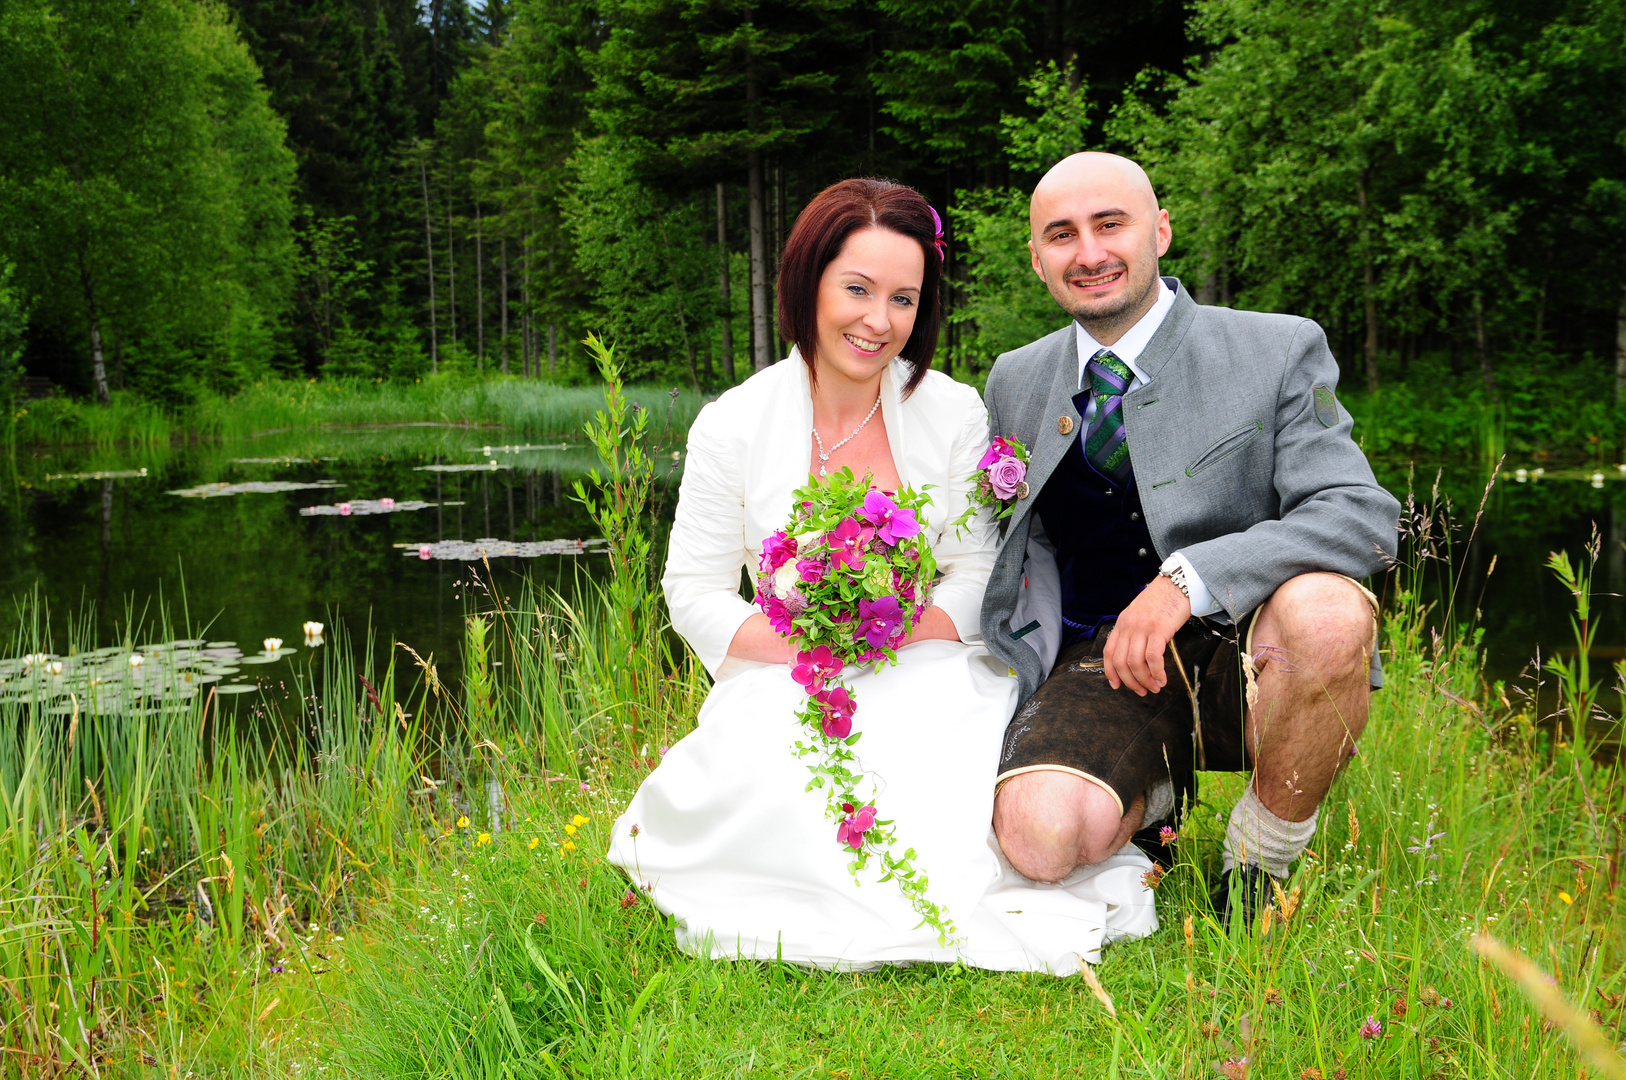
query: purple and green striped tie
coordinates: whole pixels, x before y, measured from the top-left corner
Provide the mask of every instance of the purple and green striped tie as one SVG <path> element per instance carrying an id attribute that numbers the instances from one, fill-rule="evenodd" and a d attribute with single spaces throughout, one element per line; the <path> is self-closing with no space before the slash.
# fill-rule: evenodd
<path id="1" fill-rule="evenodd" d="M 1126 483 L 1132 471 L 1122 413 L 1122 398 L 1132 385 L 1133 375 L 1127 365 L 1108 350 L 1102 349 L 1086 364 L 1086 376 L 1096 404 L 1095 412 L 1084 433 L 1084 450 L 1086 458 L 1100 473 L 1120 483 Z"/>

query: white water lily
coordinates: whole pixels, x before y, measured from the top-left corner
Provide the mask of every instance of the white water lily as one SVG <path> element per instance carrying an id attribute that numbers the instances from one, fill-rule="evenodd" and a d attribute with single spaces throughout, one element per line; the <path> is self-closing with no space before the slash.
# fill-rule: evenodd
<path id="1" fill-rule="evenodd" d="M 144 657 L 138 653 L 133 653 L 129 659 L 129 665 L 133 668 L 139 668 L 144 662 Z"/>
<path id="2" fill-rule="evenodd" d="M 48 654 L 42 653 L 26 654 L 22 659 L 25 668 L 30 668 L 45 665 L 49 659 Z"/>
<path id="3" fill-rule="evenodd" d="M 306 647 L 313 647 L 323 644 L 324 624 L 314 621 L 305 621 L 303 627 Z"/>
<path id="4" fill-rule="evenodd" d="M 49 674 L 53 676 L 60 676 L 63 671 L 63 665 L 61 661 L 52 661 L 46 664 L 46 669 Z"/>
<path id="5" fill-rule="evenodd" d="M 262 643 L 264 651 L 268 653 L 275 653 L 281 649 L 283 643 L 282 639 L 274 637 L 267 637 Z"/>

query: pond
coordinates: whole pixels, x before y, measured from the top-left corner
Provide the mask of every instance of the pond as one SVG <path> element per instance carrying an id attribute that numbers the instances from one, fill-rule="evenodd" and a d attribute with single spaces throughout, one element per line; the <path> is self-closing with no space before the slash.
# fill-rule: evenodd
<path id="1" fill-rule="evenodd" d="M 68 614 L 94 604 L 102 643 L 120 643 L 132 621 L 156 627 L 165 611 L 174 636 L 259 659 L 267 637 L 286 644 L 251 675 L 264 680 L 300 653 L 304 623 L 343 620 L 355 632 L 371 627 L 380 642 L 406 641 L 455 679 L 465 592 L 480 540 L 488 553 L 497 584 L 511 595 L 523 573 L 565 590 L 604 562 L 593 550 L 594 527 L 570 489 L 594 462 L 581 440 L 523 439 L 492 429 L 412 425 L 270 434 L 251 441 L 146 451 L 18 450 L 14 494 L 0 506 L 0 532 L 9 556 L 0 566 L 0 590 L 17 599 L 36 587 L 51 601 L 59 638 Z M 1450 560 L 1458 570 L 1453 607 L 1459 622 L 1479 614 L 1493 677 L 1515 678 L 1535 653 L 1571 647 L 1571 599 L 1544 566 L 1550 550 L 1582 555 L 1595 523 L 1602 543 L 1596 589 L 1607 594 L 1596 656 L 1611 660 L 1626 655 L 1626 545 L 1626 472 L 1616 467 L 1538 471 L 1527 463 L 1522 482 L 1510 464 L 1492 487 L 1470 545 L 1466 538 L 1490 475 L 1472 467 L 1379 461 L 1379 477 L 1392 491 L 1427 501 L 1437 482 L 1461 527 Z M 239 671 L 225 675 L 221 688 L 253 680 Z M 1439 574 L 1432 594 L 1442 599 L 1453 592 Z"/>

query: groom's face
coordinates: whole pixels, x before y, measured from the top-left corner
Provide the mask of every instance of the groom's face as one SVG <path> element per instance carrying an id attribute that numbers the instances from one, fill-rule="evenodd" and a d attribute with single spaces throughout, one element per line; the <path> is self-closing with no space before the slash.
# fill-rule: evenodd
<path id="1" fill-rule="evenodd" d="M 1159 257 L 1167 250 L 1171 237 L 1167 211 L 1159 209 L 1154 195 L 1137 168 L 1131 172 L 1110 160 L 1078 162 L 1075 168 L 1060 167 L 1047 176 L 1035 193 L 1032 208 L 1031 263 L 1060 307 L 1087 327 L 1113 328 L 1120 322 L 1124 331 L 1155 301 Z"/>

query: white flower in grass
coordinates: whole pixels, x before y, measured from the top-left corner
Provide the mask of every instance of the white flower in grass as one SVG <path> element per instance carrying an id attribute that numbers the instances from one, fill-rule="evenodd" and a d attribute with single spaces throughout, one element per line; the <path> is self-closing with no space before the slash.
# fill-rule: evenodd
<path id="1" fill-rule="evenodd" d="M 324 624 L 314 621 L 306 621 L 303 625 L 305 643 L 309 648 L 323 644 Z"/>
<path id="2" fill-rule="evenodd" d="M 144 662 L 144 657 L 138 653 L 133 653 L 129 658 L 129 665 L 133 668 L 139 668 Z"/>
<path id="3" fill-rule="evenodd" d="M 48 662 L 48 654 L 42 653 L 26 654 L 22 659 L 25 669 L 42 666 Z"/>
<path id="4" fill-rule="evenodd" d="M 283 643 L 282 639 L 274 637 L 267 637 L 262 643 L 264 651 L 268 653 L 277 653 L 282 647 Z"/>
<path id="5" fill-rule="evenodd" d="M 63 665 L 61 661 L 51 661 L 45 665 L 47 672 L 53 676 L 60 676 L 63 671 Z"/>

